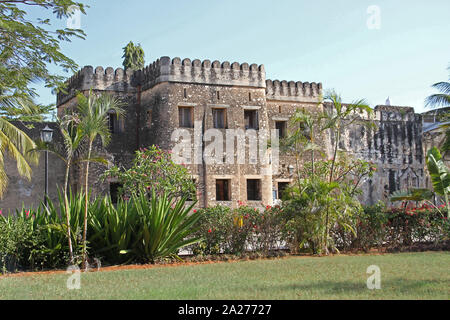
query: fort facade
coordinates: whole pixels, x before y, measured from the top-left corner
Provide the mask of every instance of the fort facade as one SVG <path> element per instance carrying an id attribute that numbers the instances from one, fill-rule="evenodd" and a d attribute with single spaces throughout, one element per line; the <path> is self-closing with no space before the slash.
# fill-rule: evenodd
<path id="1" fill-rule="evenodd" d="M 205 135 L 211 128 L 225 134 L 230 130 L 254 131 L 259 135 L 278 129 L 281 135 L 285 134 L 289 119 L 299 109 L 318 113 L 331 106 L 321 104 L 322 84 L 314 82 L 284 81 L 266 79 L 265 66 L 256 64 L 221 62 L 162 57 L 145 68 L 134 72 L 118 69 L 86 66 L 69 79 L 67 93 L 57 95 L 57 106 L 59 115 L 63 114 L 64 109 L 76 106 L 76 92 L 111 92 L 125 101 L 126 116 L 119 120 L 114 114 L 110 114 L 110 126 L 113 134 L 111 143 L 105 150 L 101 150 L 114 164 L 126 166 L 130 164 L 136 150 L 154 144 L 171 151 L 177 142 L 172 139 L 175 130 L 182 129 L 192 134 L 192 150 L 205 150 L 211 142 Z M 410 107 L 376 106 L 374 120 L 376 128 L 370 130 L 363 126 L 355 125 L 346 129 L 339 148 L 355 157 L 374 162 L 379 167 L 374 176 L 362 185 L 363 191 L 362 202 L 369 204 L 387 200 L 392 192 L 412 186 L 419 187 L 425 184 L 424 155 L 422 140 L 422 117 Z M 198 205 L 204 207 L 218 204 L 236 206 L 240 200 L 256 207 L 273 204 L 280 196 L 283 190 L 294 178 L 295 159 L 283 153 L 279 154 L 276 171 L 271 161 L 263 163 L 253 162 L 246 153 L 245 163 L 225 161 L 230 152 L 224 144 L 223 155 L 214 155 L 224 159 L 224 164 L 207 163 L 201 155 L 194 161 L 197 156 L 194 152 L 186 164 L 198 185 Z M 104 168 L 94 166 L 94 173 L 90 174 L 90 184 L 96 194 L 110 193 L 116 181 L 101 182 L 98 178 Z M 71 184 L 73 188 L 81 189 L 83 170 L 75 170 L 72 175 Z M 332 143 L 331 137 L 325 135 L 318 140 L 330 156 Z M 249 147 L 253 141 L 247 139 L 243 142 Z"/>

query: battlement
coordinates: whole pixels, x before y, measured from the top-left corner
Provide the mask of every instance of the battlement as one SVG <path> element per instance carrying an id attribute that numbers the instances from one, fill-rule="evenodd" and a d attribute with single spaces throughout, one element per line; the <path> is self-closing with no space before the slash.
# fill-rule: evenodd
<path id="1" fill-rule="evenodd" d="M 109 67 L 105 69 L 100 66 L 94 70 L 92 66 L 85 66 L 67 81 L 67 89 L 66 87 L 67 94 L 62 93 L 62 92 L 57 95 L 57 105 L 61 105 L 74 97 L 77 91 L 98 90 L 120 92 L 125 92 L 133 89 L 131 82 L 134 73 L 130 70 L 125 72 L 121 67 L 115 70 L 113 68 Z"/>
<path id="2" fill-rule="evenodd" d="M 318 101 L 318 99 L 322 93 L 322 84 L 313 82 L 312 83 L 306 82 L 302 83 L 302 82 L 287 81 L 271 80 L 266 80 L 266 91 L 267 99 L 273 100 L 296 101 Z"/>
<path id="3" fill-rule="evenodd" d="M 377 118 L 381 121 L 421 121 L 421 115 L 415 113 L 414 108 L 410 107 L 395 106 L 377 105 L 374 110 L 377 115 Z"/>
<path id="4" fill-rule="evenodd" d="M 265 70 L 263 65 L 260 65 L 244 63 L 240 64 L 236 62 L 232 63 L 227 61 L 223 62 L 206 60 L 202 61 L 198 59 L 193 60 L 187 59 L 181 60 L 178 56 L 172 59 L 168 57 L 162 57 L 147 67 L 136 72 L 136 77 L 143 86 L 143 90 L 147 89 L 160 82 L 171 82 L 194 83 L 210 85 L 228 85 L 258 87 L 265 88 Z"/>

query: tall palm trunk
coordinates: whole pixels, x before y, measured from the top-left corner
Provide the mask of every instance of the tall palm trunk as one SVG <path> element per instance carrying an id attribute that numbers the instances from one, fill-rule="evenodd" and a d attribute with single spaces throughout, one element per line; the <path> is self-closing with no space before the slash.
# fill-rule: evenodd
<path id="1" fill-rule="evenodd" d="M 340 141 L 340 126 L 337 126 L 337 132 L 335 142 L 334 151 L 334 155 L 332 161 L 332 165 L 330 170 L 330 174 L 329 183 L 332 183 L 334 174 L 334 170 L 336 161 L 338 148 Z M 324 244 L 325 254 L 328 255 L 329 253 L 328 247 L 329 229 L 329 213 L 330 209 L 329 205 L 329 201 L 327 200 L 326 221 L 325 223 L 326 225 Z"/>
<path id="2" fill-rule="evenodd" d="M 69 158 L 66 165 L 65 179 L 64 190 L 64 196 L 65 206 L 66 216 L 67 232 L 69 248 L 70 259 L 70 263 L 73 264 L 74 262 L 73 250 L 72 246 L 71 233 L 71 228 L 69 214 L 70 214 L 69 210 L 70 210 L 69 206 L 67 193 L 69 176 L 69 172 L 71 163 L 71 159 Z"/>
<path id="3" fill-rule="evenodd" d="M 85 269 L 87 265 L 86 262 L 86 252 L 87 230 L 87 222 L 89 194 L 88 189 L 88 184 L 89 168 L 92 146 L 93 142 L 91 139 L 89 142 L 88 156 L 86 165 L 85 180 L 85 203 L 84 222 L 83 243 L 83 254 L 82 269 Z"/>

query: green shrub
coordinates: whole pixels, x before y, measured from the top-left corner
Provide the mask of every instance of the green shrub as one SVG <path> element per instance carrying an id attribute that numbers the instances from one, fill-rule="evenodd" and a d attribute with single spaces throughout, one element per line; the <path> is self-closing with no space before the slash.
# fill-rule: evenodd
<path id="1" fill-rule="evenodd" d="M 201 209 L 198 211 L 200 218 L 197 224 L 197 229 L 196 236 L 200 237 L 202 240 L 191 247 L 194 255 L 213 255 L 228 251 L 226 245 L 229 234 L 229 227 L 233 224 L 231 210 L 229 207 L 221 206 L 209 207 L 211 208 Z"/>
<path id="2" fill-rule="evenodd" d="M 356 234 L 337 228 L 333 231 L 333 236 L 338 239 L 341 249 L 345 250 L 368 251 L 374 248 L 397 248 L 406 247 L 420 243 L 433 243 L 436 245 L 449 240 L 450 232 L 450 225 L 444 212 L 433 206 L 425 204 L 419 207 L 386 208 L 384 204 L 380 203 L 376 205 L 365 207 L 363 212 L 355 217 L 355 226 Z"/>
<path id="3" fill-rule="evenodd" d="M 368 252 L 370 249 L 375 248 L 381 249 L 385 243 L 387 234 L 387 230 L 386 226 L 388 221 L 388 217 L 385 213 L 385 206 L 382 202 L 372 206 L 366 206 L 363 211 L 359 212 L 356 216 L 353 217 L 354 221 L 353 222 L 355 233 L 349 231 L 339 227 L 336 227 L 333 231 L 333 236 L 337 238 L 335 241 L 341 250 L 355 250 Z"/>
<path id="4" fill-rule="evenodd" d="M 227 254 L 241 255 L 248 249 L 267 253 L 271 250 L 277 249 L 281 238 L 280 207 L 275 208 L 267 207 L 265 211 L 261 213 L 259 210 L 241 204 L 238 208 L 233 209 L 223 206 L 217 206 L 199 210 L 201 217 L 198 224 L 198 232 L 195 234 L 204 240 L 191 247 L 194 255 L 214 255 L 222 253 Z"/>
<path id="5" fill-rule="evenodd" d="M 92 203 L 89 210 L 88 227 L 88 239 L 94 254 L 102 256 L 110 263 L 121 263 L 129 261 L 150 262 L 154 263 L 158 259 L 176 257 L 179 250 L 199 241 L 198 237 L 193 236 L 196 230 L 194 226 L 200 217 L 199 213 L 192 212 L 192 206 L 186 206 L 186 198 L 176 200 L 163 194 L 157 197 L 154 193 L 150 201 L 144 193 L 137 196 L 132 196 L 130 200 L 126 201 L 119 200 L 116 208 L 112 205 L 110 197 L 106 197 L 101 200 L 97 200 Z"/>

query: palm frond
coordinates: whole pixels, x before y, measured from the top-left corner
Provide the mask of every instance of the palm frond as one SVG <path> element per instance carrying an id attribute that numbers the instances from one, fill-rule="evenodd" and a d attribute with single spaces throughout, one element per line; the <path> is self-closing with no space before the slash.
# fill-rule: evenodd
<path id="1" fill-rule="evenodd" d="M 39 159 L 39 155 L 35 153 L 29 153 L 28 151 L 36 148 L 36 143 L 22 131 L 2 117 L 0 117 L 0 156 L 1 154 L 0 165 L 1 169 L 0 176 L 0 197 L 6 189 L 8 180 L 4 171 L 4 156 L 7 152 L 9 156 L 15 160 L 17 164 L 17 169 L 20 175 L 30 180 L 32 171 L 29 163 L 37 164 Z"/>
<path id="2" fill-rule="evenodd" d="M 439 82 L 435 84 L 432 87 L 438 90 L 442 93 L 448 95 L 450 95 L 450 82 Z"/>
<path id="3" fill-rule="evenodd" d="M 448 94 L 434 94 L 426 98 L 425 102 L 425 106 L 428 107 L 442 107 L 440 106 L 446 107 L 450 106 L 450 95 Z"/>

